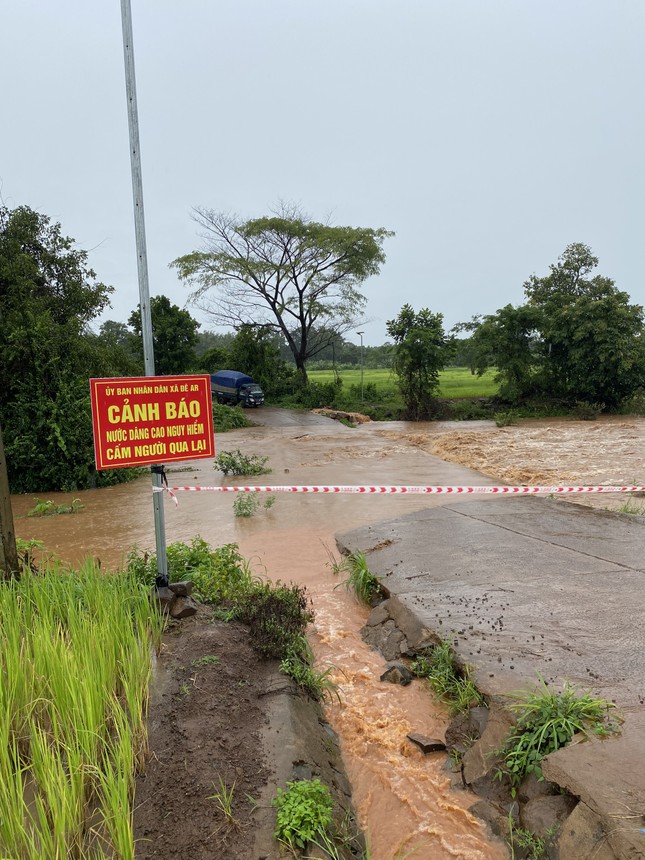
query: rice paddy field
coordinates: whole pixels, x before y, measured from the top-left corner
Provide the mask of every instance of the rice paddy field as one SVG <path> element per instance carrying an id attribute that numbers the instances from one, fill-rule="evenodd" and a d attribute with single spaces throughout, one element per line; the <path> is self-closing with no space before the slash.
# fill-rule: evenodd
<path id="1" fill-rule="evenodd" d="M 146 712 L 153 649 L 160 644 L 162 621 L 149 599 L 148 589 L 128 573 L 107 575 L 91 562 L 75 572 L 56 565 L 35 575 L 26 570 L 20 579 L 3 584 L 0 597 L 0 857 L 27 860 L 58 860 L 74 858 L 134 858 L 133 803 L 136 772 L 143 766 L 147 750 Z"/>
<path id="2" fill-rule="evenodd" d="M 496 370 L 489 370 L 482 376 L 473 375 L 468 367 L 446 368 L 440 375 L 440 385 L 439 396 L 448 399 L 471 398 L 481 398 L 493 396 L 498 392 L 498 386 L 494 380 Z M 363 378 L 363 386 L 374 385 L 379 397 L 387 398 L 398 392 L 397 380 L 389 368 L 375 369 L 365 368 Z M 346 391 L 352 386 L 361 387 L 361 369 L 339 370 L 339 375 L 343 381 L 343 387 Z M 333 381 L 335 373 L 331 370 L 314 370 L 308 372 L 309 381 L 321 383 Z"/>

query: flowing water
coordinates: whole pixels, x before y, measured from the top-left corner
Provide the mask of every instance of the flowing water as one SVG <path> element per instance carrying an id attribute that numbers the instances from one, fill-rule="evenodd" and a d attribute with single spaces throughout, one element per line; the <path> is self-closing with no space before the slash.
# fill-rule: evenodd
<path id="1" fill-rule="evenodd" d="M 341 702 L 327 705 L 328 718 L 338 733 L 359 816 L 370 842 L 372 860 L 393 860 L 409 856 L 425 860 L 460 858 L 464 860 L 497 860 L 507 856 L 504 846 L 488 842 L 481 824 L 465 810 L 476 799 L 466 791 L 451 788 L 442 753 L 426 756 L 405 738 L 410 731 L 441 738 L 447 722 L 447 712 L 419 682 L 406 688 L 379 682 L 385 662 L 365 645 L 358 633 L 368 614 L 335 578 L 330 565 L 330 553 L 337 556 L 333 534 L 427 506 L 442 504 L 442 497 L 328 495 L 324 496 L 278 495 L 274 506 L 248 519 L 234 518 L 231 493 L 180 493 L 178 507 L 165 497 L 166 542 L 187 541 L 198 534 L 213 546 L 237 541 L 243 554 L 272 580 L 294 581 L 307 586 L 317 615 L 311 639 L 319 666 L 333 665 L 333 678 L 340 688 Z M 426 451 L 420 440 L 453 430 L 445 425 L 372 424 L 353 429 L 313 416 L 266 409 L 262 414 L 263 426 L 218 436 L 217 448 L 268 456 L 273 474 L 254 480 L 259 484 L 402 484 L 483 483 L 488 480 L 460 466 L 448 466 Z M 127 485 L 75 494 L 85 507 L 75 514 L 36 519 L 25 516 L 34 505 L 34 496 L 17 496 L 12 499 L 18 537 L 38 537 L 57 556 L 77 564 L 88 556 L 99 558 L 105 568 L 118 566 L 132 546 L 155 551 L 150 478 L 144 478 Z M 182 469 L 169 470 L 169 485 L 207 486 L 240 483 L 213 470 L 211 461 L 195 461 Z M 58 504 L 69 503 L 72 494 L 46 494 Z M 480 431 L 492 427 L 481 422 Z"/>

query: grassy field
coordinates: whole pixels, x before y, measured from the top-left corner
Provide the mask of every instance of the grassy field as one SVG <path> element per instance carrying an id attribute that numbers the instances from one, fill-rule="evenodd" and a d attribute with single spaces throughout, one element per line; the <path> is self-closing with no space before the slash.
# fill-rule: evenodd
<path id="1" fill-rule="evenodd" d="M 440 374 L 440 385 L 439 396 L 448 399 L 483 397 L 493 396 L 497 393 L 498 387 L 494 381 L 495 371 L 490 369 L 481 377 L 472 374 L 468 368 L 448 368 Z M 364 369 L 364 386 L 374 385 L 379 396 L 385 396 L 397 390 L 397 383 L 396 378 L 389 369 Z M 361 373 L 359 368 L 353 370 L 341 370 L 339 374 L 343 381 L 343 387 L 346 391 L 351 386 L 361 387 Z M 308 372 L 309 381 L 322 383 L 329 382 L 335 378 L 332 370 L 317 370 Z"/>

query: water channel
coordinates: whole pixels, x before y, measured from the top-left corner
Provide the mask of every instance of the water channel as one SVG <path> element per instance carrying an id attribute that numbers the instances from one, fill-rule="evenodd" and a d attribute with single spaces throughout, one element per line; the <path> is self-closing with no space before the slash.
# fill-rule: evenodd
<path id="1" fill-rule="evenodd" d="M 234 518 L 231 494 L 180 492 L 178 508 L 165 498 L 167 542 L 189 541 L 197 534 L 214 546 L 233 541 L 268 578 L 307 585 L 317 615 L 311 639 L 319 666 L 333 665 L 334 680 L 340 685 L 342 703 L 327 705 L 327 716 L 338 734 L 360 821 L 369 837 L 372 860 L 392 860 L 409 856 L 423 860 L 500 860 L 508 855 L 503 845 L 489 842 L 482 825 L 466 811 L 476 798 L 467 792 L 451 788 L 443 755 L 425 756 L 405 738 L 410 731 L 441 737 L 447 723 L 447 712 L 419 682 L 405 688 L 379 682 L 385 661 L 362 642 L 359 633 L 368 613 L 339 583 L 329 566 L 329 552 L 336 553 L 334 533 L 440 503 L 442 497 L 278 495 L 274 507 L 249 519 Z M 257 415 L 262 425 L 217 436 L 216 448 L 268 456 L 272 474 L 253 481 L 259 484 L 453 484 L 461 469 L 465 481 L 473 482 L 474 473 L 460 466 L 449 466 L 426 452 L 417 444 L 421 435 L 449 432 L 448 425 L 367 424 L 353 429 L 317 416 L 267 408 Z M 104 568 L 118 566 L 132 546 L 155 551 L 150 479 L 144 478 L 130 484 L 75 494 L 85 507 L 75 515 L 35 519 L 25 516 L 34 505 L 33 495 L 12 497 L 18 537 L 41 539 L 49 551 L 74 564 L 89 556 L 99 558 Z M 204 459 L 170 471 L 169 484 L 205 486 L 240 483 L 213 470 L 212 461 Z M 57 503 L 70 503 L 70 494 L 46 494 Z"/>

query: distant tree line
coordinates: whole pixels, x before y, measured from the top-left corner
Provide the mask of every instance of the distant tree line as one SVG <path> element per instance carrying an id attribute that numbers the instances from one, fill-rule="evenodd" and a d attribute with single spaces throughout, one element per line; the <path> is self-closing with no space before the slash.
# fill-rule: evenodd
<path id="1" fill-rule="evenodd" d="M 445 333 L 442 314 L 405 304 L 387 326 L 388 342 L 378 347 L 354 343 L 366 300 L 357 287 L 385 261 L 382 247 L 387 231 L 329 226 L 312 222 L 296 211 L 283 210 L 269 218 L 243 222 L 200 211 L 200 219 L 213 229 L 208 248 L 173 262 L 183 278 L 194 286 L 196 302 L 214 292 L 213 323 L 223 323 L 228 312 L 229 332 L 204 331 L 188 311 L 157 295 L 150 300 L 156 373 L 161 375 L 236 369 L 248 373 L 263 387 L 270 402 L 289 395 L 305 406 L 331 402 L 340 386 L 317 387 L 307 383 L 306 367 L 334 369 L 391 367 L 404 401 L 404 417 L 415 420 L 435 417 L 439 412 L 439 371 L 450 365 L 466 366 L 479 375 L 495 367 L 502 401 L 512 404 L 555 403 L 568 407 L 584 402 L 599 410 L 618 409 L 642 387 L 645 355 L 643 310 L 608 278 L 592 273 L 599 263 L 585 244 L 570 244 L 545 277 L 531 276 L 524 285 L 525 303 L 465 322 Z M 108 307 L 113 288 L 98 281 L 83 252 L 48 218 L 25 206 L 0 209 L 0 414 L 12 491 L 72 490 L 127 480 L 131 470 L 96 471 L 94 467 L 88 377 L 143 375 L 140 310 L 134 307 L 126 323 L 107 320 L 95 331 L 96 320 Z M 228 237 L 235 247 L 227 254 L 222 244 Z"/>

